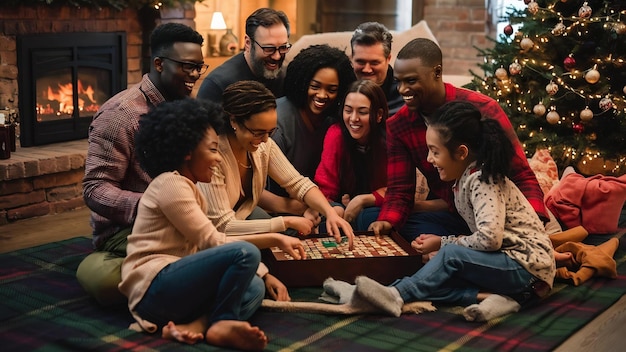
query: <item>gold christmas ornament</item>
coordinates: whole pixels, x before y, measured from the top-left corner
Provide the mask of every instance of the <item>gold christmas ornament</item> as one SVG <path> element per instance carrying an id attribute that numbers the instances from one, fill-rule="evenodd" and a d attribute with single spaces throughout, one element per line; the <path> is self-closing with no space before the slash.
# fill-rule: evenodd
<path id="1" fill-rule="evenodd" d="M 546 108 L 544 104 L 540 102 L 533 107 L 533 112 L 535 115 L 540 117 L 544 115 L 546 111 Z"/>
<path id="2" fill-rule="evenodd" d="M 587 107 L 581 111 L 580 114 L 580 119 L 585 122 L 590 121 L 593 117 L 594 116 L 592 111 Z"/>
<path id="3" fill-rule="evenodd" d="M 520 47 L 524 50 L 528 50 L 534 47 L 534 43 L 530 38 L 526 37 L 520 41 Z"/>
<path id="4" fill-rule="evenodd" d="M 499 80 L 503 80 L 508 79 L 508 74 L 506 70 L 502 66 L 495 71 L 495 75 Z"/>
<path id="5" fill-rule="evenodd" d="M 585 75 L 585 79 L 588 83 L 593 84 L 597 83 L 598 82 L 600 78 L 600 73 L 595 69 L 595 65 L 594 68 L 589 70 Z"/>
<path id="6" fill-rule="evenodd" d="M 546 118 L 547 122 L 553 125 L 559 122 L 560 118 L 560 116 L 556 110 L 551 110 L 546 116 Z"/>
<path id="7" fill-rule="evenodd" d="M 564 34 L 566 30 L 566 26 L 561 22 L 560 22 L 558 23 L 557 23 L 552 31 L 551 31 L 553 35 L 558 36 L 560 36 Z"/>

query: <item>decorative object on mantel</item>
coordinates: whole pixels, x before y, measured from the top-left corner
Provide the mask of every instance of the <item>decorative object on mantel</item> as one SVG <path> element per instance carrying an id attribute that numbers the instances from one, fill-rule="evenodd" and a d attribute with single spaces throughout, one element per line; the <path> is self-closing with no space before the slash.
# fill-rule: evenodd
<path id="1" fill-rule="evenodd" d="M 233 33 L 231 28 L 228 28 L 226 34 L 221 38 L 220 43 L 220 54 L 223 56 L 231 56 L 235 55 L 238 51 L 238 39 Z"/>
<path id="2" fill-rule="evenodd" d="M 0 3 L 0 7 L 32 6 L 38 5 L 59 6 L 88 7 L 102 8 L 106 7 L 121 10 L 128 8 L 140 9 L 146 7 L 152 7 L 157 10 L 163 7 L 175 7 L 187 3 L 203 2 L 205 0 L 83 0 L 81 1 L 71 0 L 4 0 Z"/>

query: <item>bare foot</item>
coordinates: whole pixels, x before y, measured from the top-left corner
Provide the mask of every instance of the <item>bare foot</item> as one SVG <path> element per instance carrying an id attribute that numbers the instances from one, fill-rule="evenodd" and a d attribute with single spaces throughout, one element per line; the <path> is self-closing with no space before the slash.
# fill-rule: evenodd
<path id="1" fill-rule="evenodd" d="M 199 331 L 192 331 L 198 329 L 198 327 L 203 328 L 198 324 L 193 324 L 195 323 L 187 324 L 176 325 L 170 320 L 167 325 L 163 327 L 162 332 L 162 337 L 166 339 L 170 339 L 184 343 L 189 344 L 194 344 L 200 341 L 204 338 L 203 329 Z"/>
<path id="2" fill-rule="evenodd" d="M 259 327 L 251 326 L 247 321 L 227 320 L 223 320 L 215 323 L 209 327 L 206 333 L 206 341 L 210 344 L 225 347 L 230 347 L 242 350 L 251 351 L 261 351 L 267 346 L 268 340 L 263 331 Z"/>
<path id="3" fill-rule="evenodd" d="M 562 253 L 554 251 L 554 255 L 556 263 L 556 267 L 566 267 L 571 270 L 576 268 L 578 264 L 577 263 L 574 258 L 573 254 L 570 252 L 564 252 Z"/>

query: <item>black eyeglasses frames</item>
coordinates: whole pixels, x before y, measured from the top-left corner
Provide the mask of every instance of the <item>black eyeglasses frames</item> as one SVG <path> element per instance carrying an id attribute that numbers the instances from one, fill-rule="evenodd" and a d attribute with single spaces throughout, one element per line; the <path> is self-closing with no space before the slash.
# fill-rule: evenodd
<path id="1" fill-rule="evenodd" d="M 186 61 L 182 61 L 171 58 L 170 57 L 160 56 L 162 59 L 166 59 L 179 64 L 183 72 L 190 74 L 197 70 L 200 75 L 204 74 L 208 69 L 209 65 L 202 63 L 198 63 Z"/>
<path id="2" fill-rule="evenodd" d="M 265 55 L 272 55 L 277 51 L 278 51 L 280 55 L 288 53 L 292 46 L 292 44 L 288 43 L 277 47 L 271 46 L 263 46 L 260 44 L 254 39 L 251 40 L 260 47 Z"/>
<path id="3" fill-rule="evenodd" d="M 265 136 L 266 135 L 268 135 L 268 137 L 272 137 L 272 135 L 278 130 L 278 126 L 268 131 L 253 130 L 249 128 L 244 124 L 246 123 L 241 123 L 242 126 L 255 138 L 261 138 Z"/>

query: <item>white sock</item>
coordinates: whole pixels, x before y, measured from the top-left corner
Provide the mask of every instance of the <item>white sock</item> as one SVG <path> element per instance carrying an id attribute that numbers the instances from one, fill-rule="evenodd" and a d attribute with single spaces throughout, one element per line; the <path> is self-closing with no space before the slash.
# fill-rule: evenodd
<path id="1" fill-rule="evenodd" d="M 384 312 L 396 317 L 400 317 L 404 302 L 396 288 L 382 285 L 375 281 L 365 276 L 360 276 L 355 279 L 356 286 L 355 295 L 370 303 Z"/>
<path id="2" fill-rule="evenodd" d="M 324 281 L 323 286 L 324 292 L 321 298 L 328 301 L 334 300 L 333 304 L 334 303 L 338 303 L 343 304 L 348 302 L 352 297 L 355 289 L 355 285 L 350 284 L 347 282 L 333 279 L 331 276 Z"/>
<path id="3" fill-rule="evenodd" d="M 482 322 L 505 315 L 510 313 L 517 312 L 521 307 L 519 303 L 509 297 L 495 294 L 491 294 L 478 304 L 473 304 L 465 308 L 463 314 L 467 321 L 473 321 Z"/>

